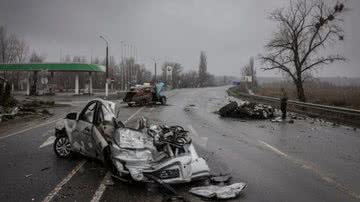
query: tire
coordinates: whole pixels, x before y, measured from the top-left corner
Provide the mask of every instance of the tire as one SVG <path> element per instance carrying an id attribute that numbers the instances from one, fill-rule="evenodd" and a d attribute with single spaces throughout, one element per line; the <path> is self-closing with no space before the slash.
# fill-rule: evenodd
<path id="1" fill-rule="evenodd" d="M 226 105 L 219 109 L 219 114 L 222 116 L 231 116 L 229 115 L 233 113 L 231 112 L 234 112 L 238 107 L 238 106 L 237 102 L 230 102 L 230 103 Z"/>
<path id="2" fill-rule="evenodd" d="M 165 96 L 162 96 L 160 100 L 160 101 L 162 105 L 166 105 L 167 100 Z"/>
<path id="3" fill-rule="evenodd" d="M 131 107 L 134 105 L 132 103 L 128 103 L 128 106 Z"/>
<path id="4" fill-rule="evenodd" d="M 61 158 L 70 158 L 72 155 L 71 146 L 70 141 L 67 135 L 61 135 L 56 138 L 54 143 L 53 146 L 54 151 L 57 156 Z"/>

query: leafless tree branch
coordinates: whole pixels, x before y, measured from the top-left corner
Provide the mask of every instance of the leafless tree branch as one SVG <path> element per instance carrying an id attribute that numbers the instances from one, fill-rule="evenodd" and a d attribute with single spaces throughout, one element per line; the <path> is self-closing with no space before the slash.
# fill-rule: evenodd
<path id="1" fill-rule="evenodd" d="M 277 9 L 270 14 L 270 19 L 276 22 L 279 28 L 274 34 L 272 39 L 266 44 L 265 48 L 267 52 L 266 56 L 261 56 L 262 62 L 269 66 L 262 69 L 269 70 L 278 69 L 290 75 L 294 82 L 298 90 L 298 98 L 304 101 L 305 97 L 302 85 L 303 80 L 302 75 L 304 72 L 321 65 L 328 64 L 335 61 L 343 61 L 346 59 L 342 56 L 318 56 L 320 51 L 327 48 L 328 45 L 343 37 L 342 22 L 340 15 L 346 10 L 343 3 L 339 2 L 335 5 L 330 5 L 326 0 L 298 0 L 296 1 L 291 1 L 289 8 Z"/>

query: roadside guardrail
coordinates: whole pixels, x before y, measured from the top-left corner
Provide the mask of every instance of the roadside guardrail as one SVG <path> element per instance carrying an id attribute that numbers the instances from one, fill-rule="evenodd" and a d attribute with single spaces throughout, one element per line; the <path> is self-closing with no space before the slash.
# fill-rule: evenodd
<path id="1" fill-rule="evenodd" d="M 289 111 L 292 111 L 308 115 L 311 117 L 317 117 L 327 119 L 333 121 L 339 122 L 343 124 L 360 127 L 360 110 L 352 109 L 348 108 L 317 104 L 292 100 L 288 100 L 288 107 Z M 265 96 L 255 95 L 245 94 L 247 93 L 234 92 L 232 88 L 228 89 L 228 94 L 232 96 L 238 97 L 257 102 L 269 104 L 276 107 L 280 107 L 280 99 L 278 98 Z"/>

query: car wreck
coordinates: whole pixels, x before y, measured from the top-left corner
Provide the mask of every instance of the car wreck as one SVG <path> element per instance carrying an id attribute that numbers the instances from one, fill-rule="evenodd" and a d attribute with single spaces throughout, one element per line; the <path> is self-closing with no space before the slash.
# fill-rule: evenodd
<path id="1" fill-rule="evenodd" d="M 80 113 L 69 113 L 64 119 L 57 123 L 55 131 L 56 139 L 53 146 L 55 154 L 59 157 L 64 158 L 68 158 L 74 153 L 79 153 L 83 155 L 101 160 L 112 171 L 114 176 L 123 180 L 145 182 L 157 179 L 165 183 L 182 183 L 204 178 L 208 177 L 210 170 L 205 160 L 198 156 L 188 132 L 182 126 L 171 126 L 150 124 L 148 120 L 144 118 L 140 119 L 137 128 L 126 127 L 122 122 L 118 120 L 115 111 L 115 103 L 101 99 L 97 99 L 89 102 Z"/>
<path id="2" fill-rule="evenodd" d="M 139 85 L 131 88 L 126 94 L 123 100 L 126 103 L 130 106 L 141 105 L 141 106 L 160 103 L 163 105 L 165 105 L 167 101 L 166 97 L 163 93 L 164 83 L 160 82 L 161 83 L 158 83 L 153 86 L 149 84 Z"/>
<path id="3" fill-rule="evenodd" d="M 271 118 L 273 117 L 275 112 L 274 108 L 269 105 L 255 103 L 246 101 L 239 104 L 235 101 L 231 101 L 231 102 L 227 104 L 218 110 L 218 113 L 223 117 L 243 118 L 256 119 L 266 119 Z"/>

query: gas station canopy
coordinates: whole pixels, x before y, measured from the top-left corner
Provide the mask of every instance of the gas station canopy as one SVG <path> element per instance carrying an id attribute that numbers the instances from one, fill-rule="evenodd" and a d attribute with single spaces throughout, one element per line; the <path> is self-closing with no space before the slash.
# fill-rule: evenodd
<path id="1" fill-rule="evenodd" d="M 76 73 L 75 80 L 75 94 L 79 94 L 79 74 L 77 73 L 84 72 L 89 72 L 89 91 L 92 95 L 92 72 L 105 72 L 106 70 L 105 66 L 96 64 L 73 63 L 24 63 L 22 64 L 0 64 L 0 71 L 17 71 L 34 72 L 34 76 L 39 72 L 72 72 Z M 26 95 L 30 95 L 30 74 L 28 74 L 27 83 L 27 88 Z M 35 85 L 36 87 L 36 81 L 34 81 Z"/>
<path id="2" fill-rule="evenodd" d="M 0 71 L 40 71 L 59 72 L 105 72 L 105 66 L 96 64 L 73 63 L 30 63 L 28 64 L 0 64 Z"/>

